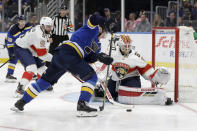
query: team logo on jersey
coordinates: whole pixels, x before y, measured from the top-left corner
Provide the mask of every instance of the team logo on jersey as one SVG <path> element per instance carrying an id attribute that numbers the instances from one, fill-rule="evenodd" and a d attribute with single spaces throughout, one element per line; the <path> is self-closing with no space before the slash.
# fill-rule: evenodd
<path id="1" fill-rule="evenodd" d="M 121 79 L 125 77 L 128 73 L 130 67 L 129 66 L 129 65 L 122 63 L 117 63 L 113 64 L 112 70 L 114 70 L 117 76 Z"/>
<path id="2" fill-rule="evenodd" d="M 91 45 L 91 47 L 87 46 L 85 47 L 85 51 L 88 55 L 89 54 L 92 52 L 95 52 L 93 53 L 97 52 L 97 51 L 99 48 L 97 44 L 94 40 L 92 40 Z"/>
<path id="3" fill-rule="evenodd" d="M 43 47 L 45 47 L 45 41 L 43 40 L 40 41 L 40 46 Z"/>
<path id="4" fill-rule="evenodd" d="M 8 38 L 8 42 L 12 42 L 12 38 Z"/>

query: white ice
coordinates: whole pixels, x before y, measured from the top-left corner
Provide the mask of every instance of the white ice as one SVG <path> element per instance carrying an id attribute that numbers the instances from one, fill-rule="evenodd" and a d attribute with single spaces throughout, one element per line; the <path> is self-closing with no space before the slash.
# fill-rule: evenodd
<path id="1" fill-rule="evenodd" d="M 76 80 L 72 76 L 68 74 L 64 75 L 54 87 L 54 92 L 44 92 L 34 100 L 30 103 L 25 106 L 24 112 L 18 113 L 10 111 L 10 107 L 12 107 L 17 100 L 13 95 L 17 85 L 17 83 L 8 84 L 4 82 L 7 67 L 0 68 L 1 75 L 0 78 L 0 131 L 121 131 L 187 131 L 197 131 L 197 103 L 187 103 L 175 104 L 171 106 L 149 105 L 135 105 L 135 106 L 132 112 L 126 112 L 126 110 L 119 107 L 114 106 L 107 103 L 105 107 L 104 111 L 100 112 L 98 116 L 93 118 L 79 118 L 75 116 L 76 112 L 76 102 L 78 98 L 80 89 L 80 83 Z M 19 79 L 22 73 L 22 69 L 19 65 L 15 74 Z M 101 103 L 91 103 L 95 106 L 101 105 Z"/>

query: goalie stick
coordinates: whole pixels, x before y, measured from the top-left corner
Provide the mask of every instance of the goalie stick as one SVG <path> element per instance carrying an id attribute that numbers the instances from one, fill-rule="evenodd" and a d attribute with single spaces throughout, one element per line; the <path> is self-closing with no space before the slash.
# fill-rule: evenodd
<path id="1" fill-rule="evenodd" d="M 99 82 L 101 83 L 101 87 L 104 88 L 102 89 L 106 91 L 106 95 L 110 103 L 116 106 L 122 107 L 128 109 L 132 110 L 130 109 L 134 108 L 134 104 L 133 106 L 119 103 L 115 101 L 114 100 L 112 96 L 111 95 L 111 94 L 105 84 L 105 82 Z"/>
<path id="2" fill-rule="evenodd" d="M 106 95 L 109 101 L 112 105 L 118 106 L 126 109 L 130 109 L 130 110 L 135 107 L 134 106 L 133 104 L 133 108 L 131 105 L 122 104 L 115 101 L 114 100 L 112 96 L 111 95 L 111 94 L 105 84 L 106 83 L 101 80 L 99 80 L 100 83 L 102 88 L 104 89 L 102 90 L 106 90 Z M 95 66 L 97 68 L 96 71 L 97 74 L 101 73 L 106 67 L 106 66 L 104 63 L 100 68 Z M 72 74 L 74 77 L 82 83 L 85 81 L 82 80 L 78 77 Z M 100 108 L 99 106 L 100 111 L 104 111 Z"/>
<path id="3" fill-rule="evenodd" d="M 98 107 L 100 108 L 100 111 L 104 110 L 104 108 L 106 100 L 106 88 L 105 86 L 104 93 L 103 102 L 102 106 Z M 112 43 L 114 40 L 114 35 L 112 31 L 111 35 L 110 46 L 109 52 L 109 56 L 111 56 L 112 48 Z M 108 83 L 107 79 L 109 75 L 109 71 L 110 65 L 107 66 L 106 80 L 105 81 L 106 85 L 108 85 Z"/>

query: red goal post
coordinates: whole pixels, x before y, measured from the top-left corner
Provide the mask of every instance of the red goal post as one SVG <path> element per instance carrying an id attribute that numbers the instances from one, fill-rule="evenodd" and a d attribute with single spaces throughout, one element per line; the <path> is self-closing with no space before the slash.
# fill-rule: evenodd
<path id="1" fill-rule="evenodd" d="M 174 101 L 177 102 L 178 102 L 178 97 L 179 93 L 178 95 L 179 90 L 178 86 L 179 80 L 179 28 L 173 27 L 155 27 L 154 29 L 153 27 L 152 34 L 152 65 L 155 69 L 155 64 L 156 60 L 155 62 L 156 46 L 156 33 L 159 32 L 164 33 L 170 31 L 168 32 L 173 32 L 171 31 L 175 32 L 175 65 L 174 78 L 175 76 L 174 81 Z"/>

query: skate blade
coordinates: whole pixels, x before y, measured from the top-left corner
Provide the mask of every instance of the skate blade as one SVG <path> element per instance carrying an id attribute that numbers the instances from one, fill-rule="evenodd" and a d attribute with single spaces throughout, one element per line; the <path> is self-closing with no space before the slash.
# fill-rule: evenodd
<path id="1" fill-rule="evenodd" d="M 22 112 L 22 111 L 15 107 L 11 107 L 10 110 L 13 111 L 18 112 Z"/>
<path id="2" fill-rule="evenodd" d="M 97 112 L 89 112 L 81 111 L 77 111 L 77 112 L 76 116 L 79 117 L 96 117 L 98 115 Z"/>
<path id="3" fill-rule="evenodd" d="M 18 80 L 14 80 L 6 79 L 5 82 L 8 83 L 16 83 L 17 81 Z"/>

